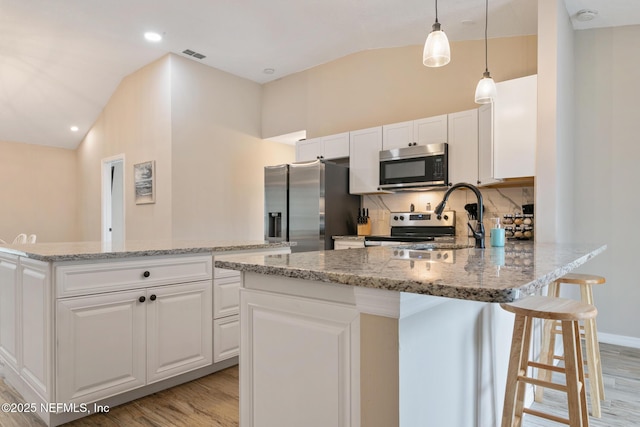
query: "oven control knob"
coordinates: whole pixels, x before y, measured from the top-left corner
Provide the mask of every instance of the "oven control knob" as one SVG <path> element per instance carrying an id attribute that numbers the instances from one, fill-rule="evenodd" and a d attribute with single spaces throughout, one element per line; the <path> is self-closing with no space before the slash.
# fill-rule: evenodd
<path id="1" fill-rule="evenodd" d="M 404 219 L 404 216 L 401 216 L 399 217 L 401 221 L 404 221 L 405 217 Z"/>
<path id="2" fill-rule="evenodd" d="M 393 218 L 396 222 L 398 220 L 398 216 L 394 216 Z"/>

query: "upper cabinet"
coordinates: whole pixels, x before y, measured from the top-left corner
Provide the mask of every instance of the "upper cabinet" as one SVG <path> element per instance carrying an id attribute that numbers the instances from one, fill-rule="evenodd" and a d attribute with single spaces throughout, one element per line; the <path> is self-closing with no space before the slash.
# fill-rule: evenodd
<path id="1" fill-rule="evenodd" d="M 448 135 L 449 179 L 450 183 L 454 184 L 464 182 L 476 185 L 478 180 L 478 108 L 455 113 L 448 114 Z"/>
<path id="2" fill-rule="evenodd" d="M 383 150 L 387 150 L 415 145 L 423 145 L 437 143 L 447 142 L 447 115 L 442 115 L 438 116 L 411 121 L 403 122 L 383 126 Z"/>
<path id="3" fill-rule="evenodd" d="M 494 153 L 494 177 L 501 179 L 535 176 L 535 155 L 537 132 L 537 75 L 529 76 L 497 83 L 497 97 L 494 103 L 494 133 L 493 137 Z"/>
<path id="4" fill-rule="evenodd" d="M 296 144 L 296 162 L 309 161 L 320 159 L 333 159 L 349 157 L 349 131 L 343 133 L 299 141 Z"/>
<path id="5" fill-rule="evenodd" d="M 535 155 L 537 131 L 537 75 L 524 77 L 497 83 L 497 97 L 492 105 L 487 104 L 479 108 L 479 140 L 478 151 L 479 173 L 478 184 L 483 185 L 489 185 L 506 179 L 530 177 L 535 176 Z"/>
<path id="6" fill-rule="evenodd" d="M 350 190 L 350 194 L 363 194 L 379 192 L 378 188 L 379 184 L 379 153 L 382 149 L 383 143 L 383 130 L 381 126 L 350 132 L 350 162 L 349 160 Z"/>

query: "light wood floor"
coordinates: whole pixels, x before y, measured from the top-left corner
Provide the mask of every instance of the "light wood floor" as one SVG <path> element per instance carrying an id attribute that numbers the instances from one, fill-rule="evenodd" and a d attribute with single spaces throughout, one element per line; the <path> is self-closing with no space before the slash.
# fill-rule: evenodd
<path id="1" fill-rule="evenodd" d="M 236 366 L 183 385 L 166 390 L 111 409 L 108 414 L 97 414 L 66 424 L 65 427 L 113 426 L 150 427 L 185 426 L 230 427 L 238 426 L 238 370 Z M 640 349 L 633 349 L 605 344 L 600 344 L 604 377 L 606 400 L 602 404 L 602 419 L 589 418 L 591 427 L 621 427 L 640 426 Z M 38 427 L 44 425 L 36 416 L 0 413 L 0 427 Z M 544 402 L 535 404 L 533 408 L 558 413 L 566 410 L 566 397 L 561 393 L 546 389 Z M 0 380 L 0 402 L 23 402 L 22 397 Z M 548 427 L 561 425 L 525 414 L 523 427 Z"/>

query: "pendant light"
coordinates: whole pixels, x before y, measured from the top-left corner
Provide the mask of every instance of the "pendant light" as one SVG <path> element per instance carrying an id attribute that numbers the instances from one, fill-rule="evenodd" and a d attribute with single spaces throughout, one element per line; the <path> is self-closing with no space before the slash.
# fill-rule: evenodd
<path id="1" fill-rule="evenodd" d="M 487 34 L 488 24 L 488 0 L 486 0 L 485 30 L 485 72 L 483 73 L 483 77 L 479 82 L 476 88 L 475 95 L 475 103 L 481 104 L 492 103 L 496 96 L 496 88 L 494 80 L 491 77 L 488 68 L 488 44 L 487 40 L 488 38 Z"/>
<path id="2" fill-rule="evenodd" d="M 440 67 L 450 63 L 450 48 L 447 36 L 441 29 L 441 25 L 438 21 L 437 4 L 437 0 L 435 2 L 435 7 L 436 15 L 435 22 L 432 27 L 432 32 L 428 35 L 423 52 L 423 64 L 428 67 Z"/>

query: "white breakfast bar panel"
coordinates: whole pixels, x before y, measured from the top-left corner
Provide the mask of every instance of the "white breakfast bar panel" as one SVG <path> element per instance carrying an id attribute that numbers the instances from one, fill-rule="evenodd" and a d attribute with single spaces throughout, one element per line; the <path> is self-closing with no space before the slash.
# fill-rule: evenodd
<path id="1" fill-rule="evenodd" d="M 464 243 L 443 244 L 455 252 L 454 260 L 446 263 L 433 262 L 427 253 L 443 245 L 422 246 L 411 260 L 393 256 L 399 249 L 386 247 L 237 258 L 230 257 L 215 263 L 217 267 L 240 270 L 243 274 L 241 294 L 240 427 L 270 426 L 289 427 L 314 424 L 316 419 L 323 420 L 319 425 L 382 427 L 390 426 L 445 425 L 449 427 L 497 426 L 501 413 L 513 318 L 494 303 L 511 301 L 541 291 L 547 284 L 604 251 L 605 245 L 581 246 L 512 242 L 504 248 L 474 249 Z"/>

